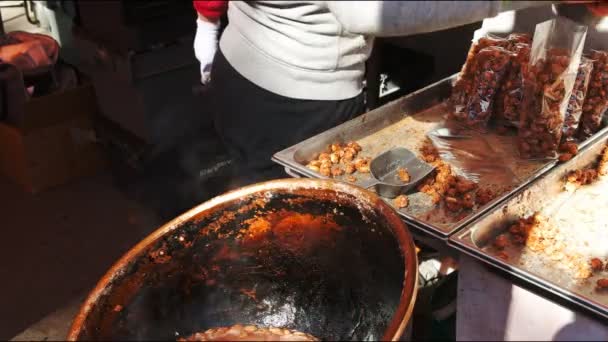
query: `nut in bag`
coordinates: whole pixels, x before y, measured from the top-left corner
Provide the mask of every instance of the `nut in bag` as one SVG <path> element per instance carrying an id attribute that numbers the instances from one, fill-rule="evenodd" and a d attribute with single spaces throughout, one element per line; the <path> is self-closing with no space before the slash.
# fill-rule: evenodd
<path id="1" fill-rule="evenodd" d="M 598 131 L 601 127 L 602 119 L 608 109 L 608 52 L 604 51 L 593 51 L 591 55 L 593 62 L 593 69 L 589 83 L 587 95 L 584 102 L 579 131 L 579 137 L 583 140 L 589 137 Z"/>
<path id="2" fill-rule="evenodd" d="M 529 66 L 523 76 L 523 93 L 518 142 L 518 147 L 521 157 L 528 159 L 545 158 L 555 158 L 562 134 L 562 129 L 566 112 L 578 72 L 587 31 L 587 27 L 577 24 L 566 18 L 558 18 L 537 24 L 531 50 Z"/>
<path id="3" fill-rule="evenodd" d="M 487 35 L 472 44 L 467 55 L 464 65 L 453 86 L 450 102 L 452 106 L 452 110 L 450 117 L 457 120 L 465 121 L 467 116 L 466 112 L 470 97 L 474 90 L 474 86 L 476 57 L 481 50 L 493 46 L 506 48 L 509 43 L 508 39 Z"/>
<path id="4" fill-rule="evenodd" d="M 586 96 L 590 79 L 594 65 L 593 60 L 583 57 L 581 61 L 574 85 L 568 104 L 562 129 L 562 142 L 574 140 L 579 124 L 580 119 L 583 111 L 583 106 Z"/>

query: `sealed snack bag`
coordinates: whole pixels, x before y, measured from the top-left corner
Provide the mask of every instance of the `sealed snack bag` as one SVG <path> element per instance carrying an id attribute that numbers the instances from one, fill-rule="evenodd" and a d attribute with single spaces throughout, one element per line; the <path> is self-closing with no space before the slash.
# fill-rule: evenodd
<path id="1" fill-rule="evenodd" d="M 523 76 L 523 94 L 519 129 L 518 146 L 520 154 L 523 158 L 555 158 L 561 138 L 565 115 L 575 82 L 579 67 L 587 31 L 587 27 L 575 23 L 568 19 L 562 17 L 537 24 L 531 50 L 529 66 Z"/>

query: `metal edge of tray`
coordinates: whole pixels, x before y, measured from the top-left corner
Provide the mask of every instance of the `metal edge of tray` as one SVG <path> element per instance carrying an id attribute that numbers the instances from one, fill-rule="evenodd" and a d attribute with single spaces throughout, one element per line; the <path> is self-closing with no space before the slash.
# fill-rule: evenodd
<path id="1" fill-rule="evenodd" d="M 492 210 L 485 213 L 479 217 L 466 228 L 451 235 L 447 241 L 448 245 L 479 260 L 519 278 L 540 289 L 545 290 L 581 307 L 590 312 L 608 318 L 608 308 L 588 299 L 569 290 L 544 277 L 505 261 L 477 246 L 471 237 L 475 230 L 487 220 L 490 220 L 501 212 L 508 212 L 510 205 L 516 206 L 520 196 L 524 196 L 528 190 L 533 191 L 535 187 L 542 186 L 544 182 L 550 181 L 552 177 L 558 177 L 573 169 L 574 165 L 586 156 L 586 151 L 590 151 L 608 141 L 608 126 L 583 143 L 578 155 L 571 160 L 556 167 L 512 194 L 510 198 Z"/>
<path id="2" fill-rule="evenodd" d="M 379 128 L 393 124 L 399 120 L 383 122 L 384 117 L 397 111 L 402 115 L 393 115 L 401 120 L 409 113 L 417 113 L 445 101 L 449 95 L 453 80 L 459 74 L 455 74 L 441 80 L 386 104 L 360 116 L 312 137 L 276 153 L 272 157 L 273 161 L 294 172 L 305 177 L 323 179 L 330 178 L 315 173 L 296 161 L 295 154 L 301 149 L 312 144 L 316 144 L 320 146 L 326 145 L 340 139 L 341 133 L 347 131 L 351 128 L 359 128 L 367 123 L 381 121 L 386 124 Z M 406 221 L 410 225 L 442 240 L 446 240 L 452 235 L 470 224 L 483 214 L 488 212 L 536 179 L 544 174 L 554 167 L 557 161 L 551 161 L 516 187 L 489 202 L 464 219 L 456 223 L 448 229 L 443 229 L 432 224 L 427 223 L 417 218 L 398 210 L 398 212 Z M 365 134 L 370 135 L 369 130 Z"/>

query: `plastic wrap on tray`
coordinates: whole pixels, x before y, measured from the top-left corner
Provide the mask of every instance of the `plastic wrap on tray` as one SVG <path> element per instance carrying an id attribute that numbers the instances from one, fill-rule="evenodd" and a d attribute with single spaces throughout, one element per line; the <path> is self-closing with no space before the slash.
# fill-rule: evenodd
<path id="1" fill-rule="evenodd" d="M 464 122 L 467 126 L 475 128 L 482 128 L 486 126 L 493 112 L 493 107 L 497 92 L 502 83 L 511 63 L 511 53 L 500 47 L 494 46 L 480 50 L 475 57 L 475 64 L 473 84 L 473 89 L 466 107 L 466 116 Z"/>
<path id="2" fill-rule="evenodd" d="M 518 126 L 520 118 L 520 106 L 523 95 L 523 73 L 528 67 L 531 45 L 524 43 L 517 43 L 511 48 L 512 54 L 511 66 L 497 95 L 494 109 L 497 121 L 502 125 L 509 126 Z"/>
<path id="3" fill-rule="evenodd" d="M 604 51 L 593 51 L 590 58 L 594 60 L 593 69 L 589 83 L 587 94 L 584 102 L 579 131 L 580 138 L 585 139 L 598 131 L 601 127 L 602 118 L 608 109 L 608 52 Z"/>
<path id="4" fill-rule="evenodd" d="M 571 95 L 567 107 L 562 132 L 562 142 L 573 140 L 579 126 L 579 122 L 583 111 L 583 106 L 586 96 L 590 79 L 594 65 L 593 64 L 593 60 L 586 58 L 582 58 Z"/>
<path id="5" fill-rule="evenodd" d="M 523 83 L 523 93 L 519 131 L 518 146 L 521 157 L 526 158 L 555 158 L 562 134 L 562 129 L 567 108 L 577 75 L 587 30 L 587 26 L 579 25 L 565 18 L 557 18 L 537 25 L 532 46 L 529 65 L 524 74 Z"/>
<path id="6" fill-rule="evenodd" d="M 475 76 L 475 56 L 483 49 L 488 47 L 497 46 L 506 48 L 510 42 L 506 39 L 487 35 L 479 39 L 478 41 L 472 44 L 467 55 L 465 62 L 461 71 L 453 86 L 452 93 L 450 100 L 453 110 L 451 114 L 452 118 L 465 120 L 466 116 L 467 104 L 474 87 L 473 83 Z"/>

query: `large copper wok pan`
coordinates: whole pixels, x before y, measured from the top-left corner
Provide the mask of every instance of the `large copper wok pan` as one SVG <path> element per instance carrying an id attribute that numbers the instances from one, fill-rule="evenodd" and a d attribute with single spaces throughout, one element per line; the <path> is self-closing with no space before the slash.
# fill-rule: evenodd
<path id="1" fill-rule="evenodd" d="M 356 187 L 333 181 L 305 179 L 289 179 L 256 184 L 215 198 L 187 212 L 160 228 L 133 248 L 112 267 L 89 295 L 75 319 L 68 335 L 68 340 L 172 340 L 214 327 L 244 324 L 292 329 L 304 332 L 325 340 L 396 340 L 401 336 L 412 312 L 417 286 L 417 260 L 412 239 L 405 225 L 392 208 L 372 193 Z"/>

